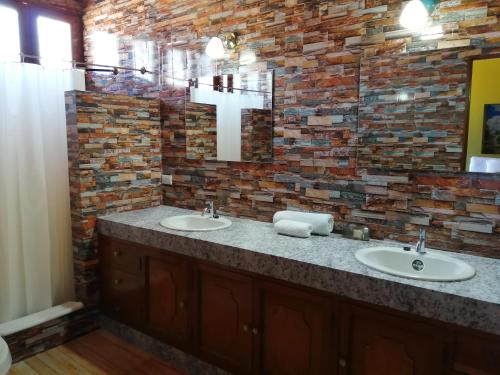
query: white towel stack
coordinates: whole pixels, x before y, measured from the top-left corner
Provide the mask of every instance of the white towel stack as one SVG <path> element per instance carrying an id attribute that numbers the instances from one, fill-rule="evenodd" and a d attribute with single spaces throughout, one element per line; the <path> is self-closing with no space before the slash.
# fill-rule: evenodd
<path id="1" fill-rule="evenodd" d="M 274 228 L 277 233 L 281 234 L 295 237 L 306 238 L 310 237 L 313 229 L 312 225 L 306 223 L 289 220 L 281 220 L 274 224 Z"/>
<path id="2" fill-rule="evenodd" d="M 327 236 L 332 232 L 334 225 L 334 221 L 333 216 L 329 214 L 311 213 L 285 210 L 287 211 L 279 211 L 274 214 L 273 218 L 273 222 L 275 225 L 275 229 L 278 233 L 283 234 L 306 238 L 310 236 L 311 233 Z M 306 236 L 309 226 L 311 227 L 310 234 Z M 284 221 L 286 223 L 280 223 Z"/>

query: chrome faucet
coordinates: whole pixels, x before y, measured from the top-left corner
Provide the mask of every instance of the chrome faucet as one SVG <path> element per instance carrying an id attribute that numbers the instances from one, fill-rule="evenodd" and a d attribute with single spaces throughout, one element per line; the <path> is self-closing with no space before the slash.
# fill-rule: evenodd
<path id="1" fill-rule="evenodd" d="M 416 252 L 421 255 L 424 255 L 426 252 L 426 233 L 425 229 L 421 227 L 419 231 L 419 239 L 416 245 Z"/>
<path id="2" fill-rule="evenodd" d="M 214 206 L 214 202 L 212 201 L 208 201 L 207 200 L 206 205 L 202 213 L 203 218 L 204 217 L 207 216 L 210 218 L 215 218 L 217 217 Z"/>

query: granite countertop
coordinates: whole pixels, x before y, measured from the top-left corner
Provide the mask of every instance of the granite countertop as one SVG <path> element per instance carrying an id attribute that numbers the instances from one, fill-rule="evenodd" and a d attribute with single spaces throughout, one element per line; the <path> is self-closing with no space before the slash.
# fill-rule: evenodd
<path id="1" fill-rule="evenodd" d="M 224 230 L 208 232 L 185 232 L 170 230 L 159 225 L 160 220 L 166 217 L 194 213 L 194 211 L 167 206 L 159 207 L 104 216 L 98 219 L 99 233 L 121 239 L 171 251 L 204 260 L 322 290 L 358 300 L 389 307 L 399 310 L 500 335 L 500 260 L 457 253 L 434 251 L 438 253 L 445 253 L 467 262 L 476 268 L 476 276 L 469 280 L 458 282 L 430 282 L 397 277 L 370 269 L 357 261 L 353 253 L 360 248 L 384 245 L 404 246 L 399 242 L 371 240 L 367 242 L 347 239 L 335 234 L 326 237 L 316 236 L 306 239 L 283 236 L 274 233 L 273 224 L 231 217 L 232 226 Z"/>

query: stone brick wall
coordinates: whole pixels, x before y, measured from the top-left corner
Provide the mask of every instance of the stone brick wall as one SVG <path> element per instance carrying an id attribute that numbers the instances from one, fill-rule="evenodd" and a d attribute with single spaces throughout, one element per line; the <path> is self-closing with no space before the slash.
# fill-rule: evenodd
<path id="1" fill-rule="evenodd" d="M 162 72 L 153 83 L 121 74 L 117 77 L 102 75 L 89 76 L 88 84 L 96 90 L 146 95 L 161 98 L 164 124 L 162 130 L 163 170 L 174 175 L 174 185 L 163 188 L 163 203 L 192 208 L 201 207 L 204 200 L 213 199 L 226 213 L 269 221 L 274 211 L 287 207 L 330 212 L 336 217 L 338 230 L 347 222 L 363 223 L 371 227 L 374 237 L 416 241 L 418 226 L 423 225 L 428 229 L 430 246 L 500 257 L 500 176 L 469 175 L 459 172 L 395 172 L 357 164 L 359 83 L 361 62 L 372 57 L 389 57 L 405 53 L 431 53 L 435 51 L 453 51 L 460 60 L 472 56 L 500 53 L 500 3 L 496 0 L 447 0 L 439 2 L 433 16 L 434 22 L 443 26 L 443 37 L 429 40 L 399 27 L 402 1 L 360 0 L 224 0 L 222 10 L 219 0 L 185 1 L 90 0 L 84 14 L 86 55 L 90 62 L 100 57 L 92 55 L 92 35 L 94 31 L 106 31 L 118 36 L 120 63 L 125 66 L 134 64 L 133 42 L 138 39 L 152 41 L 156 47 L 152 69 Z M 191 160 L 186 159 L 183 85 L 167 76 L 185 78 L 266 69 L 275 69 L 275 90 L 273 163 L 233 163 Z M 203 54 L 206 42 L 220 30 L 239 32 L 242 44 L 217 65 Z M 450 93 L 448 100 L 452 101 L 457 94 Z"/>
<path id="2" fill-rule="evenodd" d="M 468 62 L 463 58 L 464 52 L 459 50 L 440 50 L 370 57 L 361 60 L 359 103 L 359 124 L 358 129 L 359 141 L 357 166 L 368 167 L 399 168 L 414 170 L 461 171 L 465 155 L 464 149 L 467 97 Z"/>
<path id="3" fill-rule="evenodd" d="M 264 162 L 272 161 L 272 112 L 268 109 L 241 109 L 241 142 L 242 146 L 241 155 L 241 160 L 245 161 Z"/>
<path id="4" fill-rule="evenodd" d="M 84 334 L 98 328 L 100 323 L 99 320 L 99 312 L 94 308 L 83 309 L 38 325 L 7 336 L 3 337 L 7 343 L 12 356 L 13 362 L 17 362 L 36 354 L 45 351 Z"/>
<path id="5" fill-rule="evenodd" d="M 216 105 L 202 104 L 189 101 L 186 101 L 185 114 L 186 140 L 186 155 L 188 159 L 205 160 L 217 160 L 217 134 Z"/>
<path id="6" fill-rule="evenodd" d="M 97 302 L 98 292 L 97 275 L 96 232 L 95 228 L 97 216 L 118 212 L 149 207 L 159 205 L 161 200 L 160 184 L 161 168 L 159 100 L 91 92 L 74 91 L 66 93 L 66 108 L 68 139 L 68 149 L 75 276 L 76 297 L 87 305 L 91 305 Z"/>

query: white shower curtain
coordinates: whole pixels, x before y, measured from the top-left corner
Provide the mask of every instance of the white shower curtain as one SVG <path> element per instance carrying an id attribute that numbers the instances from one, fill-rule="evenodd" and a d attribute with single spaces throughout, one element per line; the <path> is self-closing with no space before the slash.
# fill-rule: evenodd
<path id="1" fill-rule="evenodd" d="M 69 199 L 67 150 L 64 91 L 74 89 L 84 90 L 84 72 L 44 67 L 32 64 L 1 62 L 0 67 L 0 323 L 51 307 L 56 304 L 71 300 L 74 294 Z"/>

